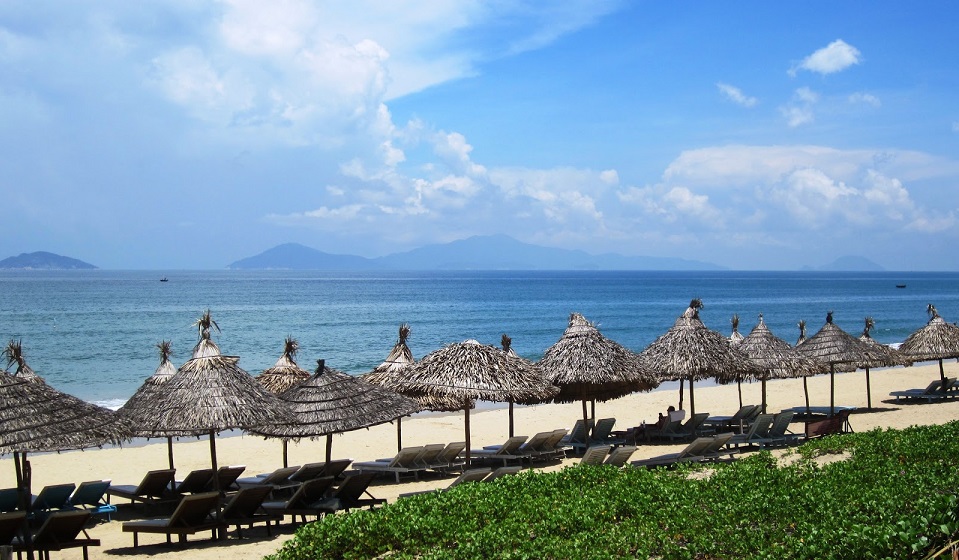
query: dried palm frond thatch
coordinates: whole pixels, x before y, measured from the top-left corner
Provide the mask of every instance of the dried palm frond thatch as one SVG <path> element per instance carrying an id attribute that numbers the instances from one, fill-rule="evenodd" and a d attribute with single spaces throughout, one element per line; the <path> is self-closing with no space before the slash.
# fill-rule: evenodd
<path id="1" fill-rule="evenodd" d="M 837 371 L 854 371 L 861 364 L 868 364 L 872 367 L 892 365 L 892 361 L 886 353 L 862 342 L 858 339 L 847 333 L 833 323 L 833 311 L 828 311 L 825 325 L 815 334 L 800 344 L 795 348 L 803 355 L 828 363 L 830 367 L 830 412 L 834 412 L 835 400 L 835 391 L 834 376 Z"/>
<path id="2" fill-rule="evenodd" d="M 736 345 L 743 341 L 744 337 L 738 330 L 740 319 L 738 314 L 734 314 L 731 319 L 732 332 L 729 337 L 729 341 L 731 345 Z"/>
<path id="3" fill-rule="evenodd" d="M 279 394 L 310 378 L 311 374 L 307 371 L 299 367 L 296 361 L 296 356 L 299 346 L 296 340 L 289 336 L 285 340 L 283 353 L 272 367 L 263 371 L 255 378 L 265 389 L 274 394 Z"/>
<path id="4" fill-rule="evenodd" d="M 157 394 L 162 391 L 162 387 L 176 372 L 176 368 L 171 361 L 172 351 L 171 341 L 164 341 L 157 344 L 160 356 L 160 362 L 153 375 L 146 379 L 141 386 L 124 404 L 117 412 L 121 418 L 127 418 L 127 412 L 149 405 L 157 398 Z M 155 434 L 139 431 L 134 422 L 131 422 L 132 435 L 136 437 L 150 437 Z M 167 439 L 170 468 L 174 468 L 173 459 L 172 436 L 168 434 Z"/>
<path id="5" fill-rule="evenodd" d="M 513 357 L 498 348 L 482 344 L 475 340 L 469 340 L 448 345 L 425 356 L 420 360 L 398 373 L 394 386 L 400 393 L 414 398 L 431 397 L 462 399 L 465 410 L 465 423 L 467 450 L 470 442 L 469 417 L 469 404 L 476 400 L 499 402 L 514 402 L 522 404 L 542 402 L 555 394 L 558 389 L 546 381 L 540 368 L 530 362 Z"/>
<path id="6" fill-rule="evenodd" d="M 689 306 L 668 331 L 659 337 L 644 350 L 640 355 L 651 370 L 663 379 L 690 380 L 690 415 L 695 415 L 695 406 L 693 390 L 693 382 L 712 378 L 721 383 L 728 383 L 744 379 L 756 374 L 760 371 L 744 354 L 729 344 L 727 338 L 720 333 L 707 328 L 699 317 L 699 309 L 703 308 L 702 300 L 693 299 Z"/>
<path id="7" fill-rule="evenodd" d="M 388 389 L 368 383 L 358 378 L 325 366 L 325 360 L 318 360 L 317 372 L 307 380 L 292 387 L 279 396 L 289 404 L 294 416 L 294 423 L 279 423 L 259 426 L 249 431 L 269 437 L 276 437 L 294 441 L 304 438 L 313 439 L 327 435 L 327 461 L 331 460 L 331 449 L 332 435 L 386 423 L 420 411 L 421 407 L 417 402 Z"/>
<path id="8" fill-rule="evenodd" d="M 35 373 L 33 369 L 28 365 L 25 359 L 22 348 L 22 344 L 20 339 L 11 339 L 8 343 L 4 350 L 4 355 L 7 360 L 7 368 L 11 367 L 14 363 L 18 367 L 12 375 L 30 382 L 41 383 L 45 383 L 42 377 Z"/>
<path id="9" fill-rule="evenodd" d="M 954 324 L 946 322 L 939 314 L 934 305 L 930 303 L 927 307 L 927 312 L 930 316 L 926 325 L 909 335 L 899 348 L 899 352 L 916 361 L 936 360 L 939 362 L 941 379 L 945 382 L 945 376 L 943 364 L 943 359 L 959 358 L 959 328 Z"/>
<path id="10" fill-rule="evenodd" d="M 784 340 L 774 335 L 764 322 L 763 314 L 760 314 L 758 323 L 740 343 L 737 348 L 749 357 L 762 371 L 755 377 L 761 381 L 762 403 L 762 410 L 766 410 L 766 380 L 775 379 L 802 377 L 828 372 L 828 364 L 803 356 Z"/>

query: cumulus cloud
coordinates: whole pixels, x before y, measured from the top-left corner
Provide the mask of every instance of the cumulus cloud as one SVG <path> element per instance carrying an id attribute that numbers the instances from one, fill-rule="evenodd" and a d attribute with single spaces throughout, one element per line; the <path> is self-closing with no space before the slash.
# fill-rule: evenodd
<path id="1" fill-rule="evenodd" d="M 755 106 L 758 102 L 757 98 L 745 95 L 740 89 L 732 85 L 720 82 L 716 84 L 720 92 L 726 99 L 744 107 L 749 108 Z"/>
<path id="2" fill-rule="evenodd" d="M 825 47 L 817 50 L 789 70 L 790 76 L 796 76 L 799 70 L 804 70 L 826 75 L 841 71 L 853 65 L 860 63 L 861 59 L 861 52 L 841 39 L 837 39 Z"/>
<path id="3" fill-rule="evenodd" d="M 862 105 L 868 105 L 875 108 L 879 108 L 881 106 L 881 102 L 879 98 L 871 94 L 859 92 L 850 95 L 848 99 L 851 104 Z"/>

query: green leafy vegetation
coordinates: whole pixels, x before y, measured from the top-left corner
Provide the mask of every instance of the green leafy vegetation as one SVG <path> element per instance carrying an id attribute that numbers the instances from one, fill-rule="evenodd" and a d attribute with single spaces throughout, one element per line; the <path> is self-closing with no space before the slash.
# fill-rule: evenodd
<path id="1" fill-rule="evenodd" d="M 304 526 L 271 560 L 302 560 L 320 558 L 461 559 L 490 558 L 611 558 L 718 559 L 749 558 L 868 559 L 925 558 L 947 550 L 959 533 L 959 421 L 944 425 L 840 435 L 809 442 L 778 460 L 767 452 L 749 453 L 735 462 L 713 466 L 687 465 L 673 470 L 574 466 L 555 473 L 525 472 L 490 483 L 463 484 L 449 491 L 402 498 L 382 508 L 334 515 Z"/>

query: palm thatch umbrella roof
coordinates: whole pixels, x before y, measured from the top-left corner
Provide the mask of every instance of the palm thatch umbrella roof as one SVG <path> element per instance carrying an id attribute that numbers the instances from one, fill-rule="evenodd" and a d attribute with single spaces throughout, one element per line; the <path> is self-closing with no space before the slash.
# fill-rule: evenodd
<path id="1" fill-rule="evenodd" d="M 570 314 L 567 328 L 558 341 L 548 348 L 538 363 L 549 381 L 560 388 L 559 393 L 552 398 L 553 402 L 561 403 L 582 402 L 584 424 L 588 421 L 587 401 L 605 401 L 617 398 L 639 391 L 651 390 L 659 385 L 659 381 L 650 371 L 638 355 L 602 334 L 596 326 L 579 313 Z"/>
<path id="2" fill-rule="evenodd" d="M 528 404 L 542 402 L 556 394 L 558 389 L 547 381 L 539 367 L 531 362 L 513 357 L 498 348 L 482 344 L 475 340 L 467 340 L 460 343 L 454 343 L 426 355 L 421 360 L 398 372 L 394 387 L 402 394 L 416 398 L 424 396 L 459 399 L 464 403 L 467 452 L 467 465 L 469 461 L 470 432 L 469 427 L 469 406 L 472 401 L 479 400 Z"/>
<path id="3" fill-rule="evenodd" d="M 177 373 L 168 380 L 155 398 L 139 407 L 127 409 L 125 416 L 142 433 L 151 433 L 156 436 L 195 434 L 209 434 L 212 466 L 216 471 L 215 433 L 229 429 L 247 429 L 264 424 L 293 421 L 293 416 L 286 403 L 266 390 L 248 373 L 238 366 L 239 357 L 221 356 L 219 349 L 210 337 L 210 328 L 218 328 L 208 310 L 196 323 L 200 337 L 191 359 L 178 369 Z"/>
<path id="4" fill-rule="evenodd" d="M 125 403 L 118 411 L 120 417 L 125 417 L 128 410 L 136 409 L 147 405 L 156 398 L 158 393 L 162 391 L 162 386 L 176 373 L 177 369 L 170 359 L 172 352 L 171 342 L 164 340 L 157 344 L 160 356 L 160 362 L 153 375 L 149 377 Z M 173 435 L 167 435 L 169 467 L 174 469 L 173 448 L 172 443 Z M 155 434 L 140 431 L 134 424 L 132 428 L 134 437 L 150 437 Z"/>
<path id="5" fill-rule="evenodd" d="M 693 389 L 693 382 L 713 378 L 722 383 L 729 383 L 759 373 L 759 369 L 741 352 L 730 344 L 725 336 L 706 327 L 699 317 L 699 309 L 703 308 L 702 300 L 693 299 L 689 306 L 668 331 L 656 339 L 640 354 L 650 369 L 664 379 L 690 380 L 690 415 L 695 415 L 695 405 Z"/>
<path id="6" fill-rule="evenodd" d="M 15 340 L 11 339 L 8 343 L 4 350 L 4 355 L 7 359 L 7 368 L 17 363 L 17 368 L 13 374 L 14 376 L 31 382 L 44 383 L 43 378 L 38 375 L 27 363 L 23 353 L 21 340 L 17 339 Z"/>
<path id="7" fill-rule="evenodd" d="M 504 333 L 501 338 L 501 346 L 503 351 L 509 356 L 515 359 L 524 361 L 528 364 L 535 367 L 545 376 L 547 373 L 525 358 L 516 353 L 512 346 L 512 339 L 508 335 Z M 509 437 L 514 437 L 514 402 L 510 399 L 509 404 L 508 417 Z M 548 379 L 544 380 L 549 383 Z"/>
<path id="8" fill-rule="evenodd" d="M 738 344 L 737 348 L 748 356 L 762 371 L 755 377 L 762 382 L 762 410 L 766 410 L 766 381 L 770 379 L 777 379 L 801 377 L 823 373 L 828 370 L 828 365 L 824 362 L 809 358 L 801 354 L 786 341 L 774 335 L 765 323 L 763 316 L 760 313 L 758 323 L 742 341 Z"/>
<path id="9" fill-rule="evenodd" d="M 943 359 L 959 358 L 959 327 L 944 320 L 938 313 L 934 305 L 930 303 L 926 308 L 930 318 L 926 325 L 909 335 L 899 348 L 899 352 L 916 361 L 931 360 L 938 360 L 940 368 L 940 375 L 943 382 L 945 382 L 945 376 L 943 364 Z"/>
<path id="10" fill-rule="evenodd" d="M 739 331 L 738 329 L 740 321 L 738 314 L 734 314 L 731 318 L 732 331 L 729 337 L 729 341 L 731 345 L 736 345 L 743 341 L 744 337 Z"/>
<path id="11" fill-rule="evenodd" d="M 45 383 L 13 375 L 2 373 L 0 377 L 0 454 L 13 453 L 21 508 L 29 512 L 32 480 L 30 465 L 26 455 L 30 452 L 55 452 L 112 444 L 118 444 L 130 438 L 128 427 L 113 411 L 87 402 L 57 390 Z"/>
<path id="12" fill-rule="evenodd" d="M 325 366 L 325 360 L 317 360 L 317 371 L 309 379 L 283 392 L 280 397 L 289 404 L 296 420 L 292 423 L 275 423 L 252 428 L 251 432 L 269 437 L 278 437 L 286 440 L 313 439 L 327 435 L 326 461 L 331 461 L 332 435 L 386 423 L 420 411 L 421 407 L 416 401 L 393 391 Z"/>
<path id="13" fill-rule="evenodd" d="M 860 341 L 877 349 L 886 354 L 889 358 L 891 365 L 911 366 L 913 361 L 898 350 L 879 342 L 872 338 L 870 332 L 875 326 L 875 322 L 872 317 L 867 316 L 864 321 L 864 329 L 859 338 Z M 858 365 L 865 370 L 867 398 L 867 407 L 871 410 L 871 391 L 870 370 L 872 366 L 869 362 L 865 362 Z"/>
<path id="14" fill-rule="evenodd" d="M 857 338 L 847 333 L 833 323 L 833 312 L 828 311 L 825 325 L 815 334 L 797 346 L 797 350 L 804 355 L 828 363 L 830 367 L 830 413 L 834 412 L 835 402 L 835 391 L 834 376 L 836 371 L 853 371 L 861 364 L 867 363 L 872 367 L 892 365 L 891 359 L 886 353 L 862 342 Z"/>
<path id="15" fill-rule="evenodd" d="M 404 323 L 399 326 L 398 339 L 382 363 L 369 372 L 360 376 L 363 381 L 398 392 L 396 382 L 401 380 L 400 373 L 415 362 L 414 356 L 407 343 L 411 331 L 410 324 Z M 449 412 L 461 410 L 467 407 L 471 409 L 475 407 L 475 401 L 447 395 L 425 395 L 408 396 L 418 403 L 422 410 Z M 397 418 L 397 450 L 402 449 L 402 418 Z"/>
<path id="16" fill-rule="evenodd" d="M 310 372 L 299 367 L 296 361 L 296 355 L 300 345 L 296 340 L 289 336 L 285 339 L 283 353 L 272 367 L 261 372 L 255 379 L 269 392 L 275 394 L 280 394 L 311 377 Z"/>

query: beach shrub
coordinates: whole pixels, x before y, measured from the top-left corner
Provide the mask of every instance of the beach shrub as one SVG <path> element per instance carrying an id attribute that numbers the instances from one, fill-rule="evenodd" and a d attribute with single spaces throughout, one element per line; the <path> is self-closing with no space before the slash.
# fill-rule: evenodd
<path id="1" fill-rule="evenodd" d="M 375 510 L 333 515 L 302 527 L 270 560 L 302 560 L 320 558 L 462 559 L 485 558 L 666 558 L 673 559 L 778 558 L 839 559 L 921 558 L 959 538 L 959 477 L 959 422 L 942 425 L 829 436 L 800 446 L 790 461 L 777 460 L 768 452 L 747 453 L 735 462 L 713 466 L 683 465 L 673 470 L 576 466 L 554 473 L 524 472 L 492 482 L 461 485 L 449 491 L 412 496 Z M 819 460 L 829 454 L 843 459 L 829 462 Z"/>

